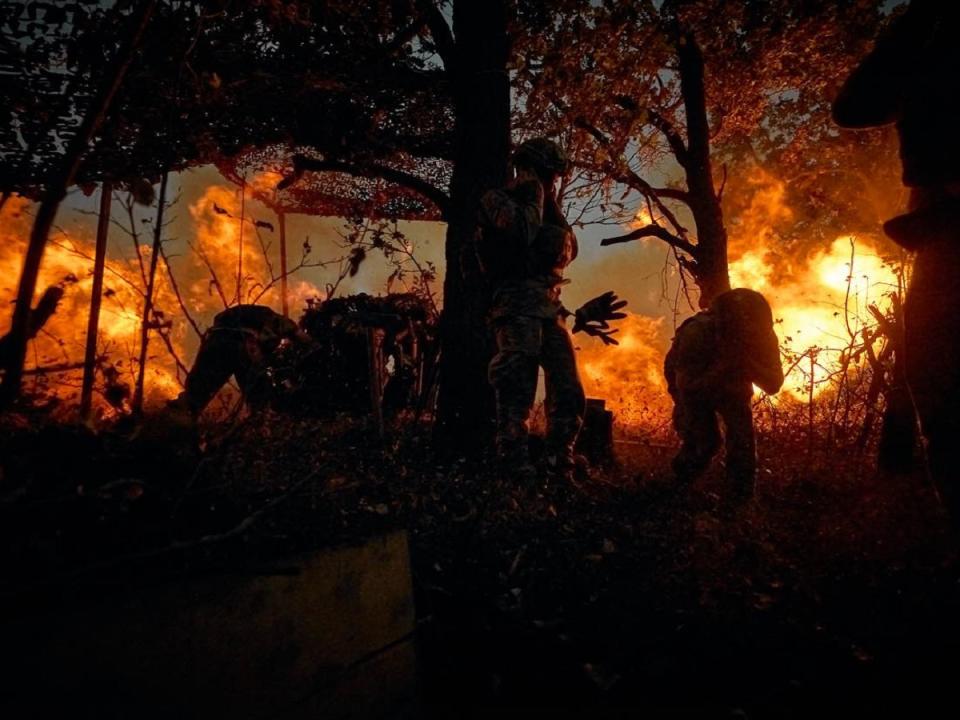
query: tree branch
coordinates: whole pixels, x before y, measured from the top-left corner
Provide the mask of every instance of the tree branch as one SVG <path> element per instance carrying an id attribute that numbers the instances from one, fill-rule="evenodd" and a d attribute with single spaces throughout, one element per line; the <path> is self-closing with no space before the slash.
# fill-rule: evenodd
<path id="1" fill-rule="evenodd" d="M 686 233 L 686 229 L 679 221 L 675 215 L 662 201 L 661 197 L 671 197 L 689 203 L 689 196 L 686 192 L 677 190 L 671 191 L 669 195 L 661 194 L 660 190 L 654 188 L 634 171 L 628 168 L 624 173 L 614 177 L 615 180 L 636 190 L 653 201 L 659 211 L 671 224 L 675 229 L 677 233 L 682 235 Z M 674 197 L 678 194 L 683 197 Z"/>
<path id="2" fill-rule="evenodd" d="M 697 247 L 688 241 L 671 233 L 665 228 L 656 224 L 649 224 L 625 235 L 603 239 L 600 244 L 606 246 L 623 243 L 646 237 L 657 237 L 673 247 L 686 253 L 696 259 L 698 252 Z"/>
<path id="3" fill-rule="evenodd" d="M 665 136 L 678 162 L 685 169 L 689 161 L 689 151 L 683 139 L 671 123 L 654 110 L 647 110 L 647 121 Z"/>
<path id="4" fill-rule="evenodd" d="M 644 109 L 630 96 L 620 95 L 615 98 L 616 104 L 637 116 L 645 115 L 647 122 L 662 133 L 666 138 L 680 165 L 685 167 L 688 157 L 688 150 L 682 137 L 670 122 L 656 111 L 648 108 Z"/>
<path id="5" fill-rule="evenodd" d="M 672 211 L 663 204 L 662 198 L 674 199 L 689 204 L 689 195 L 685 191 L 666 188 L 655 188 L 627 166 L 626 170 L 618 174 L 613 172 L 609 172 L 613 180 L 636 190 L 652 200 L 662 214 L 680 234 L 685 234 L 686 230 L 680 223 Z M 574 118 L 574 124 L 592 136 L 606 151 L 611 163 L 617 164 L 610 152 L 611 140 L 598 128 L 581 116 Z M 562 104 L 555 100 L 559 108 L 563 110 Z"/>
<path id="6" fill-rule="evenodd" d="M 448 72 L 455 70 L 456 62 L 456 44 L 450 27 L 437 6 L 432 0 L 421 0 L 418 5 L 431 36 L 445 67 Z"/>

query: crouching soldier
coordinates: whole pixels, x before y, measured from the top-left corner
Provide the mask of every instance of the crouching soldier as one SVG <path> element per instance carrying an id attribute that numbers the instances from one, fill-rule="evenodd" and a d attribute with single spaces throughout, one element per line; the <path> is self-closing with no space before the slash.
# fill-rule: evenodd
<path id="1" fill-rule="evenodd" d="M 754 492 L 756 468 L 756 453 L 751 401 L 754 383 L 770 395 L 778 392 L 784 380 L 771 310 L 763 296 L 752 290 L 740 288 L 723 293 L 714 300 L 709 310 L 698 313 L 680 326 L 665 360 L 665 374 L 669 392 L 674 402 L 673 423 L 682 441 L 681 450 L 673 461 L 673 472 L 681 483 L 689 484 L 703 473 L 720 447 L 721 439 L 718 417 L 723 422 L 726 453 L 726 469 L 734 500 L 748 500 Z"/>
<path id="2" fill-rule="evenodd" d="M 271 383 L 268 372 L 271 362 L 284 341 L 299 344 L 310 344 L 310 338 L 292 321 L 264 306 L 254 305 L 239 305 L 223 311 L 215 317 L 213 326 L 205 333 L 196 359 L 186 379 L 184 392 L 170 405 L 187 408 L 194 417 L 199 415 L 231 376 L 235 378 L 244 398 L 251 407 L 262 407 L 270 398 Z"/>

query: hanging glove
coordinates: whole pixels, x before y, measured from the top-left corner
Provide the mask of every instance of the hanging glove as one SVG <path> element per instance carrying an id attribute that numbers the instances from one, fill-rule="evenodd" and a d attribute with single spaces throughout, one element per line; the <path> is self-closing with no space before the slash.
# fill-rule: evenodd
<path id="1" fill-rule="evenodd" d="M 611 330 L 608 322 L 626 317 L 626 313 L 618 312 L 627 305 L 627 301 L 618 299 L 614 291 L 609 291 L 586 302 L 574 313 L 575 321 L 573 328 L 573 334 L 582 331 L 589 335 L 600 338 L 606 345 L 617 345 L 618 341 L 611 336 L 619 331 L 615 329 Z"/>

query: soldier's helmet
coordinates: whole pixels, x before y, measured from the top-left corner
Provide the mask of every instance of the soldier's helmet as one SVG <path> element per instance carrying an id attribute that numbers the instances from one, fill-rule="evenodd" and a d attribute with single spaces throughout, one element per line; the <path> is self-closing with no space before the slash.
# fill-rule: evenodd
<path id="1" fill-rule="evenodd" d="M 742 331 L 747 332 L 772 328 L 773 324 L 772 310 L 763 295 L 753 290 L 745 288 L 737 288 L 718 295 L 714 300 L 710 310 L 724 321 L 734 323 Z"/>
<path id="2" fill-rule="evenodd" d="M 566 171 L 569 161 L 563 149 L 556 143 L 546 138 L 541 137 L 528 140 L 520 144 L 515 151 L 513 157 L 514 164 L 521 165 L 559 175 Z"/>

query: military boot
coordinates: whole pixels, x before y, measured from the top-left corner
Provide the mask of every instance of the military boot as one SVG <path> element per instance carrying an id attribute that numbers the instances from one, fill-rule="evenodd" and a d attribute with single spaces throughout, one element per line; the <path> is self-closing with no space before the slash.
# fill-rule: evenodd
<path id="1" fill-rule="evenodd" d="M 568 447 L 556 448 L 548 447 L 542 461 L 545 476 L 550 481 L 569 483 L 575 479 L 577 468 L 577 463 L 572 449 Z"/>

